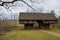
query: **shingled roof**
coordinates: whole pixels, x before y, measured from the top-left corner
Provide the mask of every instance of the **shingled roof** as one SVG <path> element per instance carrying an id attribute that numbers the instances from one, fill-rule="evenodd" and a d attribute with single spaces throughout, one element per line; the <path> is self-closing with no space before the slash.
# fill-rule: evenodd
<path id="1" fill-rule="evenodd" d="M 19 15 L 19 20 L 57 20 L 57 18 L 53 15 L 49 13 L 33 13 L 21 12 Z"/>

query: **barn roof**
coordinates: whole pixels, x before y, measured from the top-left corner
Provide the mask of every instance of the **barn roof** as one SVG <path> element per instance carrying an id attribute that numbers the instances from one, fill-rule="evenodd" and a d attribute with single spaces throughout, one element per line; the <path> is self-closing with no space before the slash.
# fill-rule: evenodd
<path id="1" fill-rule="evenodd" d="M 33 13 L 21 12 L 19 15 L 19 20 L 57 20 L 57 18 L 53 15 L 49 13 Z"/>

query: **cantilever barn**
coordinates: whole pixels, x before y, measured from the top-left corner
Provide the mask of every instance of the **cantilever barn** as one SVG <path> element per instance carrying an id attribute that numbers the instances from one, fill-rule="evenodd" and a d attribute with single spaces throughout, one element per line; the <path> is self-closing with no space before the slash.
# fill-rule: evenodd
<path id="1" fill-rule="evenodd" d="M 46 29 L 44 28 L 48 29 L 52 27 L 52 25 L 56 24 L 58 21 L 58 20 L 55 16 L 55 15 L 50 14 L 52 13 L 31 13 L 25 12 L 21 12 L 19 15 L 19 22 L 20 24 L 24 24 L 24 29 Z"/>

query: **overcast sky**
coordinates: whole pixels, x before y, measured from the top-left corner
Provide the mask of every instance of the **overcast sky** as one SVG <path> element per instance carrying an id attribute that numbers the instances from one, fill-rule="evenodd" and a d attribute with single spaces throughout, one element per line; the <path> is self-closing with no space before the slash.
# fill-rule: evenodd
<path id="1" fill-rule="evenodd" d="M 27 12 L 27 10 L 31 11 L 32 9 L 26 5 L 27 5 L 20 1 L 14 2 L 14 4 L 13 4 L 14 6 L 11 6 L 9 9 L 6 9 L 5 7 L 0 6 L 0 20 L 3 20 L 3 17 L 4 19 L 14 19 L 14 15 L 16 18 L 15 19 L 18 19 L 19 12 Z M 30 2 L 30 0 L 23 0 L 25 1 L 35 9 L 43 8 L 45 12 L 49 12 L 50 10 L 54 10 L 57 16 L 58 15 L 58 16 L 60 15 L 60 0 L 38 0 L 38 1 L 37 0 L 32 0 L 32 2 Z M 12 0 L 7 0 L 7 1 L 12 1 Z M 3 1 L 6 1 L 6 0 Z M 9 9 L 11 9 L 9 10 Z M 33 2 L 33 3 L 32 3 Z M 10 10 L 11 10 L 11 11 Z"/>

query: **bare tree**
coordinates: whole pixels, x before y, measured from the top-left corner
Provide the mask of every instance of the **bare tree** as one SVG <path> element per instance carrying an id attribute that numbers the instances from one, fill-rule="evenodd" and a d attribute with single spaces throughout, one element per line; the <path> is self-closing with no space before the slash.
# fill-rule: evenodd
<path id="1" fill-rule="evenodd" d="M 35 8 L 35 12 L 34 10 L 26 10 L 32 12 L 43 13 L 44 11 L 44 7 L 43 6 L 39 7 L 38 7 L 34 5 L 31 5 Z"/>
<path id="2" fill-rule="evenodd" d="M 42 13 L 44 10 L 44 6 L 43 5 L 38 7 L 36 6 L 38 5 L 32 5 L 35 9 L 35 11 L 33 10 L 30 11 L 33 12 L 38 12 Z M 40 4 L 46 1 L 42 0 L 37 0 L 39 1 L 35 0 L 30 0 L 31 3 L 34 4 L 32 3 Z"/>
<path id="3" fill-rule="evenodd" d="M 11 1 L 0 1 L 2 2 L 1 6 L 4 6 L 7 10 L 8 12 L 8 9 L 11 13 L 13 11 L 10 9 L 12 6 L 16 6 L 13 4 L 17 1 L 21 1 L 31 8 L 33 12 L 43 12 L 43 8 L 41 7 L 42 8 L 37 8 L 39 7 L 32 5 L 34 6 L 29 5 L 29 3 L 23 0 L 15 0 Z M 30 0 L 30 1 L 32 4 L 35 3 L 41 3 L 45 1 L 43 1 L 39 2 L 35 0 L 34 2 L 34 0 Z M 9 5 L 10 4 L 12 5 Z M 34 9 L 34 7 L 35 7 L 35 8 Z M 27 11 L 28 11 L 28 10 L 27 9 Z M 14 17 L 15 17 L 15 16 L 14 15 Z"/>
<path id="4" fill-rule="evenodd" d="M 10 1 L 0 1 L 3 3 L 0 5 L 5 6 L 3 5 L 7 6 L 5 8 L 10 10 L 11 11 L 9 8 L 12 6 L 15 6 L 13 4 L 15 3 L 13 2 L 20 1 L 21 1 L 27 5 L 32 9 L 35 11 L 36 11 L 35 7 L 34 9 L 33 6 L 29 5 L 26 1 L 22 0 L 14 0 Z M 35 0 L 31 0 L 29 1 L 33 4 L 34 3 L 38 3 L 39 4 L 45 1 L 43 0 L 37 0 L 39 1 Z M 13 5 L 8 5 L 8 4 L 12 4 Z M 41 10 L 41 8 L 36 8 L 39 9 Z M 38 11 L 39 11 L 39 10 L 38 9 Z"/>
<path id="5" fill-rule="evenodd" d="M 37 0 L 39 1 L 35 0 L 29 0 L 33 3 L 38 3 L 39 4 L 43 2 L 45 1 L 43 0 Z"/>
<path id="6" fill-rule="evenodd" d="M 8 3 L 12 3 L 12 4 L 17 1 L 21 1 L 25 3 L 27 5 L 34 10 L 35 10 L 33 7 L 23 0 L 14 0 L 10 2 L 8 2 L 4 1 L 6 2 L 2 1 L 1 0 L 2 4 L 0 5 L 4 6 L 5 3 L 10 4 Z M 9 8 L 7 5 L 6 6 Z M 11 6 L 10 5 L 10 7 L 11 7 Z"/>

